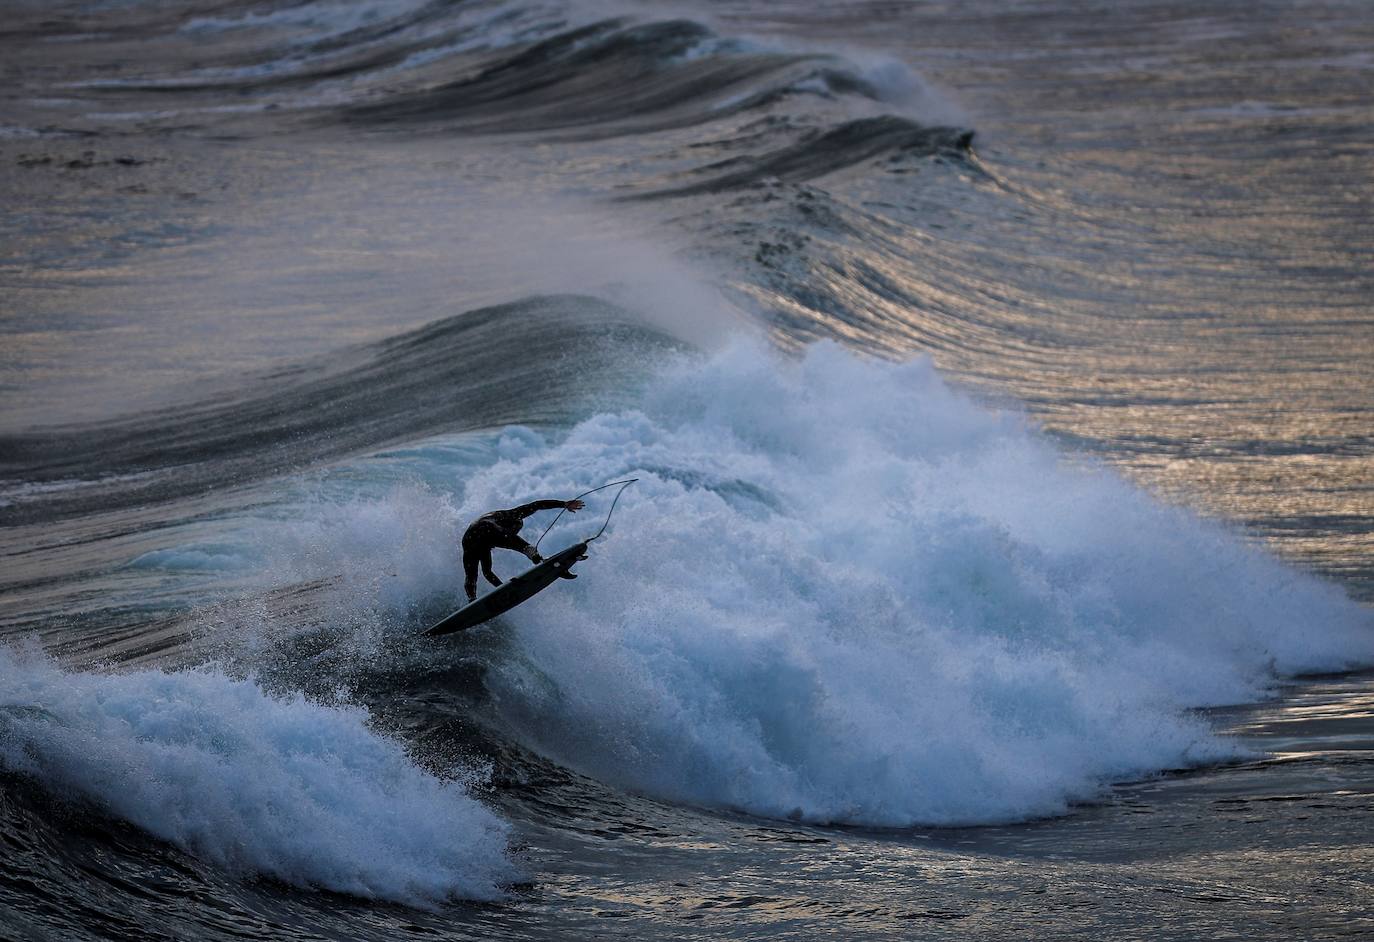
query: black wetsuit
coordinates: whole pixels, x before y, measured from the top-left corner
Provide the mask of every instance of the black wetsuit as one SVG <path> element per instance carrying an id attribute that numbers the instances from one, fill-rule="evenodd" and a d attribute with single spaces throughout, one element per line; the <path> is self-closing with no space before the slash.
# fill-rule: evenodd
<path id="1" fill-rule="evenodd" d="M 469 600 L 475 599 L 478 568 L 480 564 L 484 577 L 495 587 L 503 583 L 493 572 L 491 552 L 493 548 L 504 548 L 521 552 L 537 563 L 540 557 L 519 534 L 525 518 L 540 510 L 565 508 L 567 502 L 559 500 L 539 500 L 511 509 L 493 511 L 477 519 L 465 532 L 462 539 L 463 561 L 465 580 L 464 588 Z"/>

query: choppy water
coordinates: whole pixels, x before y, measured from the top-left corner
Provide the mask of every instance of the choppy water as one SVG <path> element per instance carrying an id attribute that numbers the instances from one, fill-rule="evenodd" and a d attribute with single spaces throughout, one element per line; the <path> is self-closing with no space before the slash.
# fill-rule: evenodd
<path id="1" fill-rule="evenodd" d="M 1374 335 L 1370 145 L 1374 23 L 1361 3 L 705 4 L 701 8 L 468 2 L 147 3 L 18 3 L 0 38 L 4 59 L 0 464 L 0 824 L 9 853 L 0 881 L 0 925 L 14 938 L 294 938 L 913 937 L 1342 938 L 1369 933 L 1369 668 L 1374 662 Z M 457 603 L 456 535 L 483 509 L 638 475 L 583 572 L 490 627 L 436 644 L 417 633 Z M 579 516 L 549 537 L 570 542 L 589 522 Z"/>

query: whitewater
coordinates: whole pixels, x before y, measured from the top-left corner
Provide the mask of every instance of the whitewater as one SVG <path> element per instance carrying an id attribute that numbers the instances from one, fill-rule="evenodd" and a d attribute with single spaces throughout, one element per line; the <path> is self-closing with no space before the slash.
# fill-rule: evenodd
<path id="1" fill-rule="evenodd" d="M 1255 699 L 1276 675 L 1348 669 L 1373 655 L 1368 615 L 1327 585 L 1298 579 L 1221 529 L 1160 505 L 1103 469 L 1070 468 L 1017 417 L 990 413 L 949 390 L 926 362 L 885 367 L 823 345 L 787 365 L 746 346 L 673 373 L 646 392 L 642 411 L 593 417 L 551 447 L 500 462 L 470 479 L 461 510 L 472 511 L 514 491 L 561 493 L 573 486 L 572 468 L 586 481 L 641 473 L 589 578 L 513 620 L 525 660 L 497 680 L 496 691 L 518 702 L 520 727 L 540 748 L 583 772 L 664 798 L 802 820 L 882 826 L 990 823 L 1062 813 L 1111 782 L 1234 755 L 1185 710 Z M 536 688 L 531 671 L 554 683 L 530 703 L 518 692 Z"/>

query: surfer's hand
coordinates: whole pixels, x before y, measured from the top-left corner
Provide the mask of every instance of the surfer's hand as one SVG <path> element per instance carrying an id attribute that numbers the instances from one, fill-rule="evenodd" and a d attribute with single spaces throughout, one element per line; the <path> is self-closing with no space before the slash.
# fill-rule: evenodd
<path id="1" fill-rule="evenodd" d="M 574 499 L 567 502 L 565 506 L 565 509 L 570 512 L 575 512 L 581 509 L 585 506 L 584 502 L 579 499 Z"/>

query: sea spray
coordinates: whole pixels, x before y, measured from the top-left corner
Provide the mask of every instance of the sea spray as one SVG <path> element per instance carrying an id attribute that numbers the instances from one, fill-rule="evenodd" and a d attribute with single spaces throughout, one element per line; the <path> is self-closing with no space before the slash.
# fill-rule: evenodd
<path id="1" fill-rule="evenodd" d="M 274 698 L 250 681 L 232 679 L 213 670 L 111 674 L 65 672 L 41 656 L 22 656 L 0 647 L 0 767 L 30 777 L 58 795 L 88 802 L 214 864 L 236 871 L 268 876 L 291 884 L 428 907 L 453 898 L 492 900 L 519 875 L 507 852 L 508 826 L 471 795 L 470 782 L 441 779 L 417 767 L 399 744 L 370 730 L 363 709 L 315 704 L 300 697 Z"/>
<path id="2" fill-rule="evenodd" d="M 492 465 L 466 482 L 471 509 L 630 475 L 640 476 L 577 582 L 559 586 L 511 614 L 505 626 L 524 653 L 492 677 L 507 718 L 531 744 L 580 771 L 667 799 L 816 821 L 879 825 L 984 823 L 1051 815 L 1099 794 L 1108 782 L 1236 755 L 1190 708 L 1261 698 L 1276 675 L 1351 667 L 1374 659 L 1371 619 L 1336 588 L 1281 564 L 1225 528 L 1159 502 L 1106 469 L 1069 462 L 1019 416 L 988 411 L 947 386 L 925 359 L 895 365 L 862 359 L 831 345 L 815 346 L 793 363 L 748 344 L 668 370 L 637 411 L 593 416 L 550 447 Z"/>

